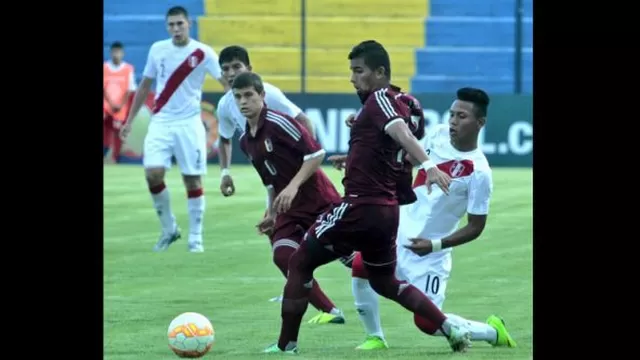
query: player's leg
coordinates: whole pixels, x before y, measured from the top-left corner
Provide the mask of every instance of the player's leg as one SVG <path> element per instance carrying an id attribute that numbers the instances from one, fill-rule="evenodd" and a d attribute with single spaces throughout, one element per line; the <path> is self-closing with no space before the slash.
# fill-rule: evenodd
<path id="1" fill-rule="evenodd" d="M 433 253 L 423 257 L 412 254 L 408 254 L 406 249 L 402 249 L 398 251 L 406 254 L 400 255 L 402 259 L 397 266 L 403 273 L 407 274 L 408 281 L 422 291 L 429 297 L 438 308 L 442 310 L 448 281 L 452 266 L 452 253 L 448 251 Z M 455 314 L 446 313 L 447 318 L 460 324 L 464 324 L 470 331 L 470 340 L 475 341 L 485 341 L 495 346 L 515 346 L 501 319 L 497 318 L 500 323 L 499 327 L 503 332 L 503 336 L 499 336 L 497 328 L 490 323 L 482 323 L 477 321 L 469 320 Z M 415 325 L 426 334 L 436 336 L 443 336 L 442 332 L 429 320 L 418 315 L 414 315 Z M 496 320 L 490 317 L 490 321 Z"/>
<path id="2" fill-rule="evenodd" d="M 143 165 L 145 169 L 145 176 L 152 199 L 155 210 L 159 217 L 162 229 L 162 233 L 154 248 L 155 251 L 163 251 L 167 249 L 170 244 L 180 238 L 180 233 L 174 216 L 171 209 L 169 191 L 164 182 L 165 174 L 166 169 L 170 168 L 171 164 L 170 160 L 173 152 L 173 142 L 171 132 L 165 126 L 152 123 L 149 127 L 147 134 L 145 137 L 143 151 Z"/>
<path id="3" fill-rule="evenodd" d="M 352 251 L 334 252 L 331 244 L 325 240 L 330 240 L 326 234 L 340 225 L 340 219 L 348 213 L 347 204 L 340 204 L 324 214 L 307 232 L 305 239 L 290 258 L 287 280 L 284 288 L 282 304 L 282 325 L 278 343 L 267 348 L 264 352 L 297 352 L 297 340 L 302 319 L 307 309 L 309 301 L 309 294 L 314 284 L 313 275 L 315 269 L 336 259 L 343 255 L 351 253 Z M 323 240 L 317 240 L 320 235 Z"/>
<path id="4" fill-rule="evenodd" d="M 109 153 L 112 147 L 113 137 L 114 137 L 113 118 L 111 115 L 105 113 L 103 116 L 103 162 L 107 162 L 109 159 Z"/>
<path id="5" fill-rule="evenodd" d="M 359 245 L 363 262 L 368 273 L 371 286 L 378 294 L 396 302 L 408 310 L 432 322 L 444 333 L 454 351 L 464 351 L 470 345 L 469 332 L 464 326 L 455 323 L 447 318 L 430 299 L 414 286 L 405 281 L 399 281 L 395 275 L 396 256 L 395 241 L 398 222 L 398 207 L 366 206 L 360 218 L 369 223 L 370 229 L 366 235 L 359 238 L 363 245 Z"/>
<path id="6" fill-rule="evenodd" d="M 388 348 L 381 325 L 379 309 L 379 304 L 378 295 L 371 286 L 368 279 L 368 274 L 362 260 L 361 253 L 355 252 L 352 262 L 352 292 L 354 297 L 356 309 L 361 322 L 365 326 L 366 337 L 365 342 L 355 348 L 361 350 L 369 350 L 384 349 Z"/>
<path id="7" fill-rule="evenodd" d="M 119 135 L 119 132 L 125 122 L 122 120 L 117 120 L 113 122 L 113 129 L 114 129 L 112 141 L 112 147 L 111 156 L 114 163 L 118 162 L 121 151 L 122 145 L 122 141 Z"/>
<path id="8" fill-rule="evenodd" d="M 342 311 L 336 308 L 334 304 L 323 291 L 317 281 L 313 281 L 313 287 L 309 294 L 309 303 L 322 313 L 309 320 L 310 323 L 319 324 L 333 323 L 334 324 L 344 324 L 345 320 Z M 283 236 L 279 234 L 283 232 L 276 229 L 272 239 L 277 239 L 272 241 L 273 262 L 280 270 L 286 279 L 288 272 L 290 259 L 292 255 L 299 247 L 304 233 L 300 235 L 296 234 L 289 234 L 289 236 Z M 286 232 L 287 229 L 282 229 Z"/>
<path id="9" fill-rule="evenodd" d="M 200 118 L 200 114 L 191 121 L 181 126 L 176 127 L 174 132 L 175 148 L 175 155 L 176 161 L 181 170 L 188 197 L 189 233 L 188 245 L 191 252 L 200 252 L 204 251 L 203 244 L 203 222 L 205 210 L 205 198 L 202 183 L 202 176 L 206 174 L 207 167 L 206 160 L 206 132 Z"/>

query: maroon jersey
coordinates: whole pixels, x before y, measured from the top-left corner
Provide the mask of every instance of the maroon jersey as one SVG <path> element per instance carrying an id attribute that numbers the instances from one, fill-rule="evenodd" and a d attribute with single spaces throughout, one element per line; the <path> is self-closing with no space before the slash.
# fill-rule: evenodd
<path id="1" fill-rule="evenodd" d="M 295 120 L 284 114 L 268 109 L 264 107 L 259 119 L 258 126 L 255 136 L 251 135 L 248 123 L 244 133 L 240 139 L 240 146 L 242 150 L 250 160 L 257 171 L 264 185 L 273 187 L 276 195 L 284 189 L 299 171 L 304 161 L 317 156 L 323 156 L 325 152 L 319 143 L 313 139 L 306 129 Z M 302 184 L 287 215 L 294 216 L 315 216 L 324 211 L 330 206 L 341 201 L 341 197 L 331 182 L 320 168 L 306 182 Z"/>
<path id="2" fill-rule="evenodd" d="M 362 98 L 363 106 L 356 115 L 355 119 L 350 131 L 349 150 L 346 162 L 344 182 L 346 201 L 351 203 L 393 205 L 398 204 L 396 195 L 397 183 L 404 171 L 404 153 L 401 148 L 384 130 L 395 121 L 405 121 L 410 118 L 410 111 L 408 106 L 397 98 L 398 93 L 392 89 L 384 88 L 375 91 Z"/>
<path id="3" fill-rule="evenodd" d="M 420 140 L 425 136 L 425 122 L 423 110 L 418 100 L 409 94 L 399 93 L 396 97 L 408 106 L 410 110 L 411 116 L 408 122 L 408 126 L 416 138 Z M 412 182 L 413 182 L 412 175 L 413 166 L 410 162 L 405 160 L 404 165 L 403 173 L 397 183 L 396 194 L 400 205 L 410 204 L 416 201 L 417 197 L 413 191 Z M 400 88 L 391 88 L 399 92 Z"/>

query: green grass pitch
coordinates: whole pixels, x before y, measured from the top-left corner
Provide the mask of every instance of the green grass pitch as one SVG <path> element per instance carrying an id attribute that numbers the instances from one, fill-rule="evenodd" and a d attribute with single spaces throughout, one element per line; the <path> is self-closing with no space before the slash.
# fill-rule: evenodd
<path id="1" fill-rule="evenodd" d="M 172 198 L 172 206 L 184 235 L 164 253 L 151 252 L 159 234 L 159 225 L 145 184 L 142 168 L 137 166 L 104 166 L 104 358 L 110 360 L 157 360 L 178 358 L 167 348 L 167 326 L 174 316 L 187 311 L 199 312 L 210 318 L 216 331 L 216 344 L 205 358 L 234 359 L 281 358 L 260 354 L 262 349 L 277 340 L 280 323 L 280 304 L 267 301 L 281 293 L 284 279 L 273 264 L 267 239 L 257 235 L 254 226 L 262 217 L 265 204 L 265 191 L 253 169 L 247 166 L 233 165 L 233 173 L 237 191 L 232 198 L 223 198 L 219 191 L 219 170 L 213 165 L 205 182 L 207 207 L 205 225 L 205 254 L 187 253 L 186 237 L 188 226 L 185 192 L 176 167 L 168 173 L 167 182 Z M 365 337 L 353 305 L 350 287 L 350 273 L 338 262 L 317 270 L 316 277 L 326 292 L 348 317 L 345 325 L 310 325 L 305 322 L 317 312 L 311 306 L 303 322 L 299 341 L 300 359 L 366 359 L 389 358 L 441 360 L 446 359 L 530 359 L 532 354 L 532 169 L 494 169 L 494 195 L 487 227 L 481 238 L 454 251 L 452 277 L 449 282 L 444 310 L 481 322 L 494 313 L 502 316 L 519 346 L 515 349 L 493 348 L 485 343 L 477 343 L 465 354 L 452 354 L 444 339 L 425 336 L 414 327 L 411 314 L 394 303 L 381 298 L 382 323 L 391 349 L 378 352 L 359 352 L 354 349 Z M 328 167 L 326 171 L 340 190 L 341 173 Z"/>

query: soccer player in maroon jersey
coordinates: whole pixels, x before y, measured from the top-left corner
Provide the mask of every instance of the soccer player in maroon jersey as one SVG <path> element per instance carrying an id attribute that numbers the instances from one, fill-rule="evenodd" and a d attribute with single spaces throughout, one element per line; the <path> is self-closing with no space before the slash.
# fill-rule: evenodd
<path id="1" fill-rule="evenodd" d="M 399 216 L 396 188 L 404 169 L 405 151 L 421 164 L 428 174 L 428 191 L 442 191 L 447 193 L 451 179 L 436 167 L 412 133 L 406 122 L 410 115 L 409 107 L 396 97 L 397 92 L 389 88 L 391 71 L 388 53 L 381 44 L 374 41 L 364 41 L 353 48 L 348 57 L 352 74 L 351 79 L 363 105 L 356 116 L 350 132 L 349 149 L 343 182 L 345 189 L 343 201 L 322 215 L 306 233 L 305 240 L 290 258 L 289 269 L 282 302 L 282 326 L 278 342 L 265 349 L 266 353 L 298 353 L 297 343 L 301 320 L 308 306 L 309 291 L 314 284 L 313 275 L 315 269 L 340 257 L 349 255 L 355 250 L 360 252 L 368 272 L 371 286 L 379 294 L 400 304 L 408 310 L 433 322 L 445 335 L 454 351 L 464 351 L 470 344 L 468 329 L 450 320 L 419 290 L 407 282 L 399 281 L 394 275 L 396 258 L 395 245 Z M 434 189 L 430 186 L 435 183 L 439 188 Z"/>
<path id="2" fill-rule="evenodd" d="M 406 93 L 402 93 L 400 88 L 391 84 L 389 88 L 398 93 L 395 97 L 406 104 L 410 108 L 411 117 L 407 120 L 407 124 L 415 137 L 420 140 L 425 136 L 425 120 L 422 107 L 416 98 Z M 403 172 L 397 182 L 396 191 L 396 195 L 399 205 L 405 205 L 414 203 L 417 199 L 412 186 L 413 180 L 412 173 L 413 165 L 410 160 L 405 158 Z M 332 155 L 327 159 L 332 162 L 334 167 L 341 171 L 346 165 L 346 161 L 347 155 Z M 339 259 L 342 264 L 351 269 L 357 252 L 354 252 L 348 256 L 344 256 Z M 346 125 L 351 128 L 355 115 L 349 117 L 346 121 Z"/>
<path id="3" fill-rule="evenodd" d="M 232 87 L 233 96 L 240 111 L 247 120 L 245 131 L 240 138 L 240 147 L 253 164 L 269 194 L 269 205 L 264 218 L 257 226 L 260 233 L 269 235 L 272 246 L 274 262 L 286 278 L 290 257 L 302 241 L 305 232 L 315 221 L 319 215 L 341 201 L 340 195 L 323 171 L 319 169 L 326 152 L 300 123 L 287 115 L 267 108 L 264 102 L 265 93 L 263 82 L 256 73 L 247 72 L 239 75 L 234 79 Z M 313 323 L 345 323 L 344 315 L 321 290 L 315 280 L 308 296 L 309 300 L 321 313 L 309 321 Z"/>

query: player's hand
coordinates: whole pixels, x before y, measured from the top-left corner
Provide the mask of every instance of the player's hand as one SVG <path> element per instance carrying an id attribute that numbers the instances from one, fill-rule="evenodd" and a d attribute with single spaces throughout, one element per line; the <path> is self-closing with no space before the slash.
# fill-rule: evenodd
<path id="1" fill-rule="evenodd" d="M 427 175 L 427 186 L 428 194 L 430 194 L 432 190 L 431 189 L 432 184 L 436 184 L 447 196 L 449 193 L 449 186 L 451 182 L 451 178 L 445 173 L 435 166 L 426 171 Z"/>
<path id="2" fill-rule="evenodd" d="M 225 197 L 232 196 L 235 192 L 235 188 L 232 177 L 229 175 L 224 175 L 221 180 L 220 188 L 221 192 Z"/>
<path id="3" fill-rule="evenodd" d="M 328 159 L 336 169 L 341 170 L 345 168 L 347 155 L 333 155 L 329 157 L 328 158 Z"/>
<path id="4" fill-rule="evenodd" d="M 269 236 L 273 233 L 274 225 L 275 227 L 275 215 L 267 211 L 264 217 L 261 222 L 256 225 L 257 228 L 259 233 L 262 234 Z"/>
<path id="5" fill-rule="evenodd" d="M 273 203 L 273 208 L 277 214 L 281 214 L 289 210 L 293 201 L 298 193 L 298 187 L 290 185 L 286 186 L 275 199 Z"/>
<path id="6" fill-rule="evenodd" d="M 409 245 L 404 245 L 405 248 L 410 250 L 417 255 L 421 256 L 425 256 L 433 251 L 431 240 L 427 239 L 415 238 L 408 239 L 413 243 Z"/>
<path id="7" fill-rule="evenodd" d="M 120 129 L 119 133 L 121 141 L 125 142 L 131 131 L 131 125 L 129 121 L 127 121 Z"/>
<path id="8" fill-rule="evenodd" d="M 346 126 L 350 128 L 354 123 L 355 121 L 355 114 L 350 114 L 345 121 Z"/>

